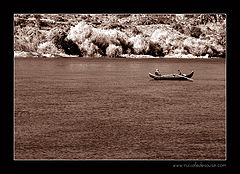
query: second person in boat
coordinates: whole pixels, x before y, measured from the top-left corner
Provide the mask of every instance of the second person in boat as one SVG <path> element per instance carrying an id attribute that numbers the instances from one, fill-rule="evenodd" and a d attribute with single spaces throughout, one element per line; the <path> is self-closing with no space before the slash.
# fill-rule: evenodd
<path id="1" fill-rule="evenodd" d="M 178 71 L 179 75 L 182 75 L 181 71 L 179 69 Z"/>
<path id="2" fill-rule="evenodd" d="M 182 71 L 178 70 L 179 74 L 179 75 L 184 76 L 185 76 L 187 75 L 180 72 Z"/>

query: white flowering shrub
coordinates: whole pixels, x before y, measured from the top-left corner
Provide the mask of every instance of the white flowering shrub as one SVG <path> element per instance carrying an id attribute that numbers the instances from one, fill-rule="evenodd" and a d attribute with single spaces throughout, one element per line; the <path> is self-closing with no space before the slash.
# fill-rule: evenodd
<path id="1" fill-rule="evenodd" d="M 71 27 L 71 28 L 68 34 L 67 39 L 69 39 L 73 41 L 75 43 L 80 46 L 85 40 L 85 39 L 89 38 L 92 34 L 93 30 L 92 32 L 92 27 L 88 25 L 84 22 L 81 22 L 76 25 L 77 26 Z"/>
<path id="2" fill-rule="evenodd" d="M 121 46 L 117 46 L 113 44 L 111 44 L 107 47 L 106 51 L 106 55 L 110 57 L 117 57 L 121 55 L 123 53 L 122 48 Z"/>
<path id="3" fill-rule="evenodd" d="M 149 48 L 149 40 L 148 40 L 141 35 L 137 35 L 134 37 L 129 38 L 129 42 L 133 45 L 133 48 L 134 54 L 146 54 L 148 52 Z"/>
<path id="4" fill-rule="evenodd" d="M 60 51 L 52 42 L 48 41 L 48 42 L 41 43 L 38 47 L 37 52 L 41 54 L 57 54 L 61 53 L 61 49 Z"/>
<path id="5" fill-rule="evenodd" d="M 98 57 L 102 56 L 98 53 L 99 48 L 95 45 L 88 39 L 86 39 L 80 46 L 80 50 L 83 56 L 94 56 Z"/>

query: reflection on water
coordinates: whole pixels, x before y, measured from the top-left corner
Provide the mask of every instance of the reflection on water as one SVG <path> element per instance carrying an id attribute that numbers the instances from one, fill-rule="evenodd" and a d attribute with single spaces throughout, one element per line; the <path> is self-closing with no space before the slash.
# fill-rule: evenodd
<path id="1" fill-rule="evenodd" d="M 41 59 L 23 58 L 16 58 L 15 63 L 15 159 L 22 159 L 225 159 L 225 59 L 146 59 L 72 58 Z M 177 73 L 178 68 L 184 73 L 189 73 L 194 69 L 193 84 L 186 81 L 154 81 L 148 77 L 148 72 L 153 72 L 157 67 L 163 73 Z"/>

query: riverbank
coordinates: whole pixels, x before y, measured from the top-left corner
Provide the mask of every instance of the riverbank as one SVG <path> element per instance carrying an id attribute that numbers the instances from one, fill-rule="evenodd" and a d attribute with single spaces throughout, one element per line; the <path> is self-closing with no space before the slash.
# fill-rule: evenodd
<path id="1" fill-rule="evenodd" d="M 194 57 L 199 58 L 226 57 L 226 21 L 225 16 L 220 14 L 214 15 L 210 15 L 206 14 L 202 15 L 181 15 L 137 14 L 128 14 L 123 15 L 117 14 L 83 14 L 79 15 L 73 14 L 41 14 L 37 15 L 25 14 L 14 15 L 14 57 L 22 56 L 26 57 L 30 56 L 39 57 L 102 57 L 106 56 L 111 57 L 137 58 L 142 57 L 156 58 L 169 57 L 176 57 L 183 58 Z"/>
<path id="2" fill-rule="evenodd" d="M 57 57 L 66 58 L 71 58 L 78 57 L 80 56 L 74 55 L 70 55 L 62 53 L 58 54 L 42 54 L 35 52 L 30 52 L 18 51 L 14 51 L 14 58 L 26 58 L 31 57 L 40 58 L 38 57 L 45 58 L 59 58 Z M 141 55 L 127 54 L 123 54 L 118 57 L 115 58 L 138 58 L 136 59 L 145 58 L 179 58 L 185 58 L 183 59 L 190 58 L 194 58 L 194 59 L 198 58 L 202 59 L 203 58 L 222 58 L 220 57 L 208 57 L 208 55 L 202 56 L 193 56 L 192 54 L 184 55 L 174 55 L 168 56 L 170 55 L 163 57 L 158 57 L 150 55 Z M 103 56 L 99 57 L 100 58 Z"/>

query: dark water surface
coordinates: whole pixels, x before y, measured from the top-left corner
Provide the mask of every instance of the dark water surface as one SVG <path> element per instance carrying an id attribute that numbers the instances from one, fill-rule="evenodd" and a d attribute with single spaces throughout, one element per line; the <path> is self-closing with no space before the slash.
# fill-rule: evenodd
<path id="1" fill-rule="evenodd" d="M 225 128 L 226 124 L 225 105 L 225 59 L 135 59 L 85 58 L 15 58 L 15 113 L 14 117 L 15 139 L 15 159 L 225 159 L 226 149 Z M 149 78 L 147 73 L 154 72 L 157 67 L 163 73 L 177 73 L 178 68 L 184 73 L 189 73 L 194 70 L 194 82 L 182 81 L 156 81 Z"/>

